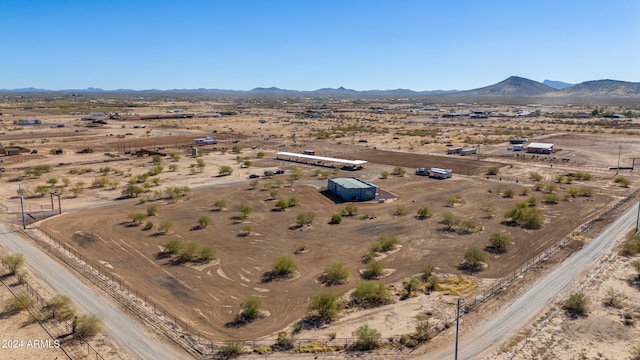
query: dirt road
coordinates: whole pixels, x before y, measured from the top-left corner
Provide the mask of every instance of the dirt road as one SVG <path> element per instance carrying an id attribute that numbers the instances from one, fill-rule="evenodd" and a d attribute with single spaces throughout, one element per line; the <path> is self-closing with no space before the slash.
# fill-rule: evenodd
<path id="1" fill-rule="evenodd" d="M 170 359 L 187 358 L 187 355 L 180 354 L 156 339 L 137 323 L 105 300 L 98 294 L 77 279 L 75 275 L 43 253 L 36 247 L 18 236 L 4 224 L 0 223 L 0 245 L 9 252 L 23 254 L 29 267 L 36 278 L 44 282 L 55 292 L 68 295 L 80 312 L 96 314 L 102 318 L 104 323 L 103 332 L 112 340 L 134 357 L 144 359 Z"/>
<path id="2" fill-rule="evenodd" d="M 575 253 L 554 270 L 542 278 L 519 297 L 504 308 L 485 324 L 477 328 L 470 333 L 461 335 L 459 345 L 459 359 L 479 359 L 487 355 L 492 348 L 507 340 L 527 324 L 552 301 L 564 289 L 573 281 L 584 276 L 598 258 L 608 251 L 631 229 L 635 227 L 637 211 L 636 206 L 632 207 L 622 215 L 598 236 L 585 245 L 583 249 Z M 454 340 L 452 337 L 451 345 L 444 349 L 416 357 L 423 360 L 454 358 Z"/>

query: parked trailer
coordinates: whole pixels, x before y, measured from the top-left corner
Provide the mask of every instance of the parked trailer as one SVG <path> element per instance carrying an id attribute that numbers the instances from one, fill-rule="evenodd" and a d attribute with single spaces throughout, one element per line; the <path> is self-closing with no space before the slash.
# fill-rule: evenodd
<path id="1" fill-rule="evenodd" d="M 510 138 L 510 143 L 513 144 L 523 144 L 529 141 L 529 139 L 527 138 L 512 138 L 511 140 Z"/>
<path id="2" fill-rule="evenodd" d="M 464 149 L 460 151 L 461 156 L 477 154 L 477 148 L 466 148 L 468 149 Z"/>
<path id="3" fill-rule="evenodd" d="M 430 171 L 431 176 L 437 178 L 451 178 L 453 173 L 451 169 L 434 168 L 430 168 L 429 173 Z"/>
<path id="4" fill-rule="evenodd" d="M 522 151 L 524 147 L 524 145 L 522 144 L 517 144 L 519 145 L 514 145 L 512 149 L 514 151 Z"/>
<path id="5" fill-rule="evenodd" d="M 462 147 L 457 147 L 455 148 L 451 148 L 447 150 L 447 154 L 457 154 L 462 152 Z"/>

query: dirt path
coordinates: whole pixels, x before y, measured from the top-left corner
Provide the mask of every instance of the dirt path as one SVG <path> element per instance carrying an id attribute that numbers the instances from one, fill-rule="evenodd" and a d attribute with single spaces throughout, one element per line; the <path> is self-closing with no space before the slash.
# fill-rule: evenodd
<path id="1" fill-rule="evenodd" d="M 459 355 L 463 359 L 480 358 L 487 355 L 489 351 L 503 340 L 516 333 L 527 324 L 541 311 L 564 289 L 573 281 L 586 275 L 585 274 L 600 257 L 612 249 L 616 242 L 635 225 L 637 211 L 634 205 L 617 219 L 598 236 L 585 245 L 583 249 L 570 257 L 557 268 L 549 273 L 532 286 L 524 293 L 501 310 L 494 318 L 470 333 L 461 335 Z M 450 346 L 439 351 L 423 355 L 416 358 L 423 359 L 431 359 L 454 358 L 453 340 Z"/>
<path id="2" fill-rule="evenodd" d="M 35 277 L 43 281 L 56 292 L 68 295 L 82 312 L 92 313 L 101 317 L 104 322 L 104 333 L 122 348 L 129 350 L 133 357 L 145 359 L 171 359 L 186 358 L 185 354 L 180 354 L 156 339 L 137 323 L 124 314 L 83 283 L 78 280 L 75 275 L 43 253 L 37 248 L 19 237 L 2 223 L 0 223 L 0 240 L 3 247 L 9 252 L 22 253 L 25 257 L 26 263 L 31 269 Z"/>

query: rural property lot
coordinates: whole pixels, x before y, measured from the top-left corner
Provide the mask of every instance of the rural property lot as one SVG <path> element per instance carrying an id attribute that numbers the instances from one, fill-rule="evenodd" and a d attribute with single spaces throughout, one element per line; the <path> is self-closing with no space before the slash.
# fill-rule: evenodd
<path id="1" fill-rule="evenodd" d="M 554 205 L 539 205 L 545 216 L 545 226 L 537 231 L 503 226 L 501 215 L 488 219 L 482 205 L 492 204 L 499 215 L 527 197 L 506 198 L 487 190 L 513 189 L 517 195 L 523 186 L 485 179 L 458 177 L 445 181 L 409 176 L 375 181 L 385 189 L 399 195 L 397 200 L 386 203 L 358 203 L 359 216 L 345 219 L 340 225 L 328 225 L 331 214 L 337 213 L 343 205 L 335 204 L 321 194 L 318 187 L 297 184 L 277 188 L 279 198 L 297 197 L 300 204 L 283 212 L 273 211 L 275 202 L 261 186 L 253 190 L 246 184 L 197 190 L 188 199 L 155 201 L 160 214 L 149 218 L 156 224 L 169 219 L 176 224 L 171 234 L 158 235 L 155 230 L 144 231 L 141 226 L 132 226 L 126 214 L 145 211 L 148 205 L 129 202 L 91 211 L 69 214 L 49 220 L 41 228 L 86 256 L 104 265 L 103 271 L 111 272 L 188 323 L 215 339 L 237 338 L 244 339 L 266 336 L 296 321 L 305 315 L 309 297 L 325 290 L 318 280 L 327 264 L 339 260 L 348 266 L 352 275 L 350 283 L 329 289 L 344 293 L 356 285 L 359 270 L 364 268 L 362 257 L 379 235 L 394 235 L 400 240 L 401 248 L 381 260 L 385 268 L 394 270 L 382 282 L 393 283 L 418 273 L 429 263 L 435 265 L 438 273 L 457 274 L 465 250 L 471 246 L 486 247 L 491 232 L 502 231 L 509 233 L 514 244 L 505 255 L 489 254 L 488 268 L 477 275 L 490 279 L 505 275 L 570 232 L 600 210 L 609 207 L 616 198 L 609 193 L 598 193 L 592 198 L 577 198 Z M 196 242 L 200 246 L 211 246 L 216 250 L 218 260 L 203 266 L 173 265 L 169 259 L 157 258 L 170 238 Z M 250 295 L 263 297 L 270 316 L 240 328 L 225 327 L 239 312 L 241 302 Z M 299 265 L 299 275 L 290 280 L 263 282 L 263 276 L 277 255 L 291 255 Z M 477 222 L 479 231 L 464 236 L 447 231 L 440 221 L 445 210 Z M 309 228 L 293 229 L 297 213 L 315 211 L 316 219 Z M 240 204 L 252 205 L 254 212 L 244 221 L 235 220 Z M 429 220 L 415 219 L 416 210 L 426 204 L 434 214 Z M 206 229 L 196 229 L 198 217 L 208 215 L 213 221 Z M 446 207 L 446 200 L 457 195 L 462 196 L 462 206 Z M 228 210 L 213 211 L 215 200 L 226 200 Z M 253 225 L 253 233 L 247 236 L 238 235 L 246 224 Z M 397 216 L 393 214 L 399 206 L 405 207 L 408 214 Z M 293 255 L 302 243 L 306 246 L 304 253 Z M 373 219 L 360 219 L 363 214 L 372 215 Z"/>

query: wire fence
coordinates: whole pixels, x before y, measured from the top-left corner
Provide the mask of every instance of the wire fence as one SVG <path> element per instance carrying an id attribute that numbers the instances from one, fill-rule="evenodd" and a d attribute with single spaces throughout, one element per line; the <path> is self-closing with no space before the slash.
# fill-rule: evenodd
<path id="1" fill-rule="evenodd" d="M 47 310 L 48 302 L 26 281 L 22 279 L 10 285 L 4 280 L 11 274 L 7 271 L 3 276 L 0 276 L 0 281 L 9 291 L 14 298 L 23 295 L 35 300 L 35 304 L 27 308 L 31 319 L 38 323 L 47 334 L 54 342 L 52 346 L 54 346 L 57 339 L 61 351 L 70 359 L 81 358 L 101 360 L 105 358 L 83 338 L 72 335 L 73 326 L 68 319 L 61 318 L 59 314 L 54 313 L 51 317 L 51 312 Z M 2 258 L 1 262 L 3 267 L 8 270 L 8 266 Z M 69 340 L 65 340 L 68 336 L 72 336 Z"/>

